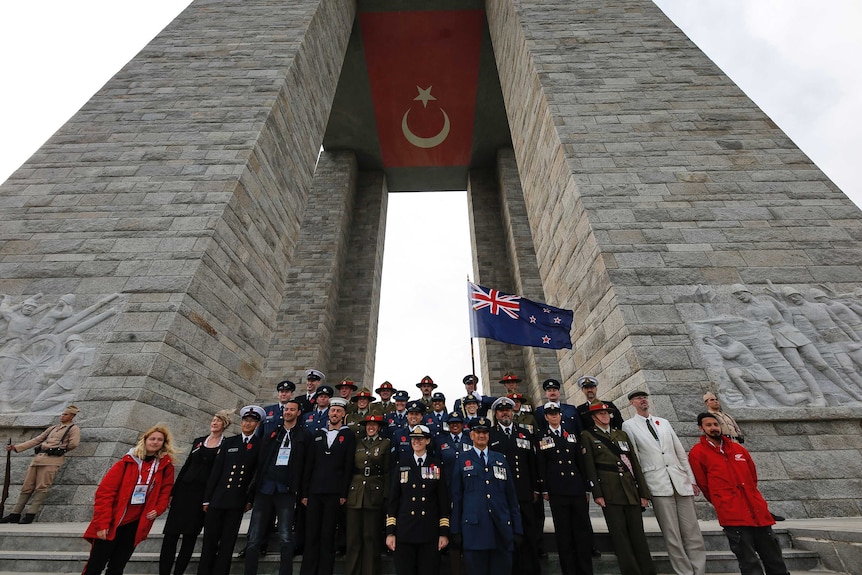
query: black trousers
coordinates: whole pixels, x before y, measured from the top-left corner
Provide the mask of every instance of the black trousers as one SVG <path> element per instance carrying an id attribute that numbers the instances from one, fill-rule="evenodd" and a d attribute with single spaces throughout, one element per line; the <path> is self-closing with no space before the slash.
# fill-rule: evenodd
<path id="1" fill-rule="evenodd" d="M 561 568 L 563 575 L 592 575 L 593 571 L 591 550 L 593 545 L 592 533 L 587 501 L 585 496 L 570 496 L 551 494 L 549 500 Z"/>
<path id="2" fill-rule="evenodd" d="M 300 571 L 301 575 L 332 575 L 334 568 L 336 527 L 341 506 L 339 502 L 340 496 L 336 494 L 309 495 L 306 513 L 307 520 L 306 526 L 304 554 Z"/>
<path id="3" fill-rule="evenodd" d="M 135 548 L 135 537 L 138 526 L 138 520 L 128 524 L 119 526 L 116 531 L 114 539 L 110 540 L 95 539 L 93 543 L 89 558 L 81 575 L 100 575 L 107 565 L 106 575 L 122 575 L 123 571 Z"/>
<path id="4" fill-rule="evenodd" d="M 470 550 L 464 549 L 464 562 L 467 572 L 471 575 L 512 575 L 512 553 L 504 549 L 494 550 Z"/>
<path id="5" fill-rule="evenodd" d="M 159 575 L 170 575 L 173 567 L 173 575 L 183 575 L 190 562 L 198 536 L 198 534 L 164 534 L 160 552 L 159 569 Z M 181 536 L 182 540 L 178 554 L 177 547 Z"/>
<path id="6" fill-rule="evenodd" d="M 739 564 L 741 575 L 762 575 L 765 571 L 767 575 L 787 575 L 788 570 L 783 560 L 780 547 L 771 527 L 723 527 L 731 549 L 736 556 Z"/>
<path id="7" fill-rule="evenodd" d="M 203 543 L 200 560 L 197 571 L 197 575 L 228 575 L 230 568 L 234 547 L 244 512 L 244 508 L 230 509 L 214 509 L 211 505 L 205 514 Z"/>
<path id="8" fill-rule="evenodd" d="M 432 542 L 416 543 L 407 543 L 398 539 L 396 534 L 396 547 L 394 553 L 394 561 L 397 575 L 438 575 L 440 568 L 440 554 L 438 550 L 438 541 L 436 537 Z"/>
<path id="9" fill-rule="evenodd" d="M 540 575 L 541 569 L 539 550 L 539 541 L 542 531 L 540 519 L 537 515 L 535 503 L 531 500 L 518 503 L 522 519 L 523 535 L 523 543 L 515 549 L 513 562 L 515 571 L 521 573 L 531 573 L 535 575 Z"/>

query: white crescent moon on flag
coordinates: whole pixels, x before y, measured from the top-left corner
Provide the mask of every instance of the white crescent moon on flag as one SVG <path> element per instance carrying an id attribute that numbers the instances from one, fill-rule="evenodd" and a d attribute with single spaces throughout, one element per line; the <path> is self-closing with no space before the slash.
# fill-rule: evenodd
<path id="1" fill-rule="evenodd" d="M 445 111 L 441 108 L 444 119 L 444 123 L 443 127 L 439 133 L 432 137 L 426 138 L 415 135 L 410 129 L 408 125 L 408 117 L 410 109 L 408 108 L 402 119 L 402 132 L 407 141 L 413 145 L 420 148 L 432 148 L 437 146 L 444 142 L 448 135 L 450 130 L 450 121 Z"/>

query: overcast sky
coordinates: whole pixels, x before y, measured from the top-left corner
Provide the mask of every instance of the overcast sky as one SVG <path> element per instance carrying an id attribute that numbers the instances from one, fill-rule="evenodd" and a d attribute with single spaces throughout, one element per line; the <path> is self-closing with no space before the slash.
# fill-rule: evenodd
<path id="1" fill-rule="evenodd" d="M 858 204 L 862 204 L 862 76 L 859 72 L 862 53 L 862 3 L 857 0 L 655 0 L 662 9 Z M 0 182 L 5 179 L 154 36 L 189 4 L 189 0 L 64 0 L 42 1 L 0 2 L 0 75 L 4 88 L 0 96 Z M 460 378 L 471 370 L 466 307 L 466 278 L 471 269 L 465 193 L 442 194 L 393 194 L 390 199 L 376 375 L 374 386 L 387 379 L 415 394 L 415 385 L 426 373 L 439 382 L 450 400 L 463 391 Z"/>

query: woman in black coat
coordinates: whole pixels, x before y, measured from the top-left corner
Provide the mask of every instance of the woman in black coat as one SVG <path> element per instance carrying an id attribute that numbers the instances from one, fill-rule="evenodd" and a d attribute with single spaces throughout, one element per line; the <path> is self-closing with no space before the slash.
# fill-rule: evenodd
<path id="1" fill-rule="evenodd" d="M 205 488 L 217 453 L 224 437 L 224 432 L 231 422 L 230 415 L 233 411 L 221 410 L 213 416 L 210 426 L 210 434 L 195 439 L 190 453 L 177 477 L 171 494 L 172 498 L 169 513 L 165 524 L 163 543 L 161 548 L 159 571 L 160 575 L 171 575 L 172 566 L 174 575 L 182 575 L 189 564 L 197 539 L 202 530 L 205 516 L 202 507 Z M 182 544 L 177 555 L 177 545 L 182 535 Z"/>

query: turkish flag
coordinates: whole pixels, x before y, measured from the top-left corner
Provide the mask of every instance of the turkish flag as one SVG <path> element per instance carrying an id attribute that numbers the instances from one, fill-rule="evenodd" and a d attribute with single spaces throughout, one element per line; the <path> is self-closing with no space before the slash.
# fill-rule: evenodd
<path id="1" fill-rule="evenodd" d="M 473 132 L 483 19 L 484 15 L 482 10 L 458 11 L 370 12 L 360 14 L 360 23 L 384 167 L 453 166 L 469 166 Z"/>

